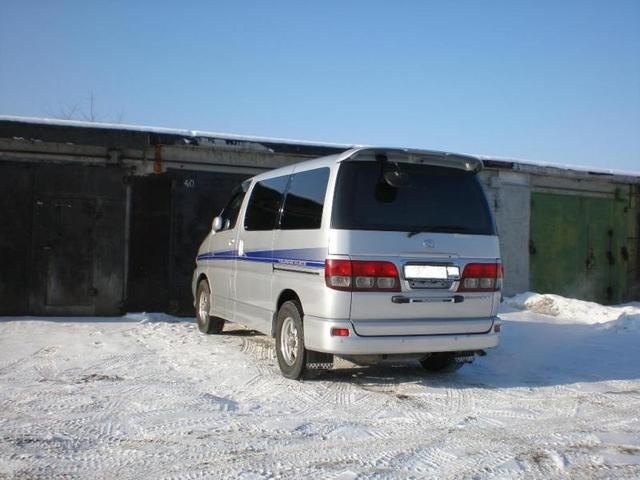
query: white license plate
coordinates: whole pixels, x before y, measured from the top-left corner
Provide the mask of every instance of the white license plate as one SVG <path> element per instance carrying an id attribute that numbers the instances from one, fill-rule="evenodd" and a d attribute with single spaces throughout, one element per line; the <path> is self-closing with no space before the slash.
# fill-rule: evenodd
<path id="1" fill-rule="evenodd" d="M 440 279 L 444 280 L 456 278 L 459 278 L 459 268 L 455 266 L 418 265 L 406 265 L 404 268 L 405 278 L 410 279 Z"/>

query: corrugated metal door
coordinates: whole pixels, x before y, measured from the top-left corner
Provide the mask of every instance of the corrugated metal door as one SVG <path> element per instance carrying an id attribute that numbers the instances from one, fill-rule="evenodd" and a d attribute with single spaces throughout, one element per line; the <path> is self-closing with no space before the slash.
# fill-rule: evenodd
<path id="1" fill-rule="evenodd" d="M 621 302 L 625 291 L 625 265 L 623 253 L 626 249 L 628 214 L 625 203 L 613 198 L 580 196 L 541 192 L 533 192 L 531 199 L 530 246 L 530 284 L 532 290 L 542 293 L 555 293 L 566 296 L 605 303 Z"/>

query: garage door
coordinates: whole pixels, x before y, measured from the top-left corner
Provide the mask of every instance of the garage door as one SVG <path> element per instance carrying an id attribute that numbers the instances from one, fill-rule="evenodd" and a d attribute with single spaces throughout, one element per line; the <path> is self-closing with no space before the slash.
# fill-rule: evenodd
<path id="1" fill-rule="evenodd" d="M 565 296 L 606 303 L 621 303 L 625 290 L 626 269 L 629 258 L 627 231 L 629 219 L 629 212 L 625 201 L 610 197 L 598 197 L 540 192 L 533 192 L 531 199 L 530 246 L 530 285 L 533 290 L 542 293 L 555 293 Z"/>

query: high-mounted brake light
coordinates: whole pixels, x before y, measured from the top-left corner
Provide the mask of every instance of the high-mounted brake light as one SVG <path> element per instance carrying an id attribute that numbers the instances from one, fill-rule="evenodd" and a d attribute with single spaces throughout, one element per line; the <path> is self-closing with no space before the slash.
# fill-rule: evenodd
<path id="1" fill-rule="evenodd" d="M 384 261 L 367 261 L 332 259 L 326 259 L 325 264 L 325 277 L 326 285 L 333 289 L 347 291 L 384 291 L 395 292 L 400 291 L 400 282 L 397 268 L 393 263 Z"/>
<path id="2" fill-rule="evenodd" d="M 502 264 L 498 263 L 473 263 L 465 265 L 463 272 L 458 291 L 476 292 L 486 292 L 497 291 L 502 288 L 503 268 Z"/>

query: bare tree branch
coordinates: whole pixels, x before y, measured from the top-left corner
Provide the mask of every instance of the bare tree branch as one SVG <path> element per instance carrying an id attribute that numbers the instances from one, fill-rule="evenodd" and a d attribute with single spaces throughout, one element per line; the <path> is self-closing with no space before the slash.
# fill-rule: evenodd
<path id="1" fill-rule="evenodd" d="M 114 123 L 120 124 L 124 122 L 125 117 L 125 113 L 124 109 L 122 109 L 118 111 L 114 120 Z"/>
<path id="2" fill-rule="evenodd" d="M 93 92 L 90 92 L 89 99 L 89 105 L 88 112 L 86 113 L 81 113 L 82 118 L 86 121 L 93 122 L 97 121 L 96 120 L 96 116 L 94 106 L 94 96 Z"/>
<path id="3" fill-rule="evenodd" d="M 56 111 L 47 110 L 47 115 L 54 118 L 58 118 L 68 120 L 73 120 L 77 113 L 79 109 L 77 105 L 70 106 L 64 105 L 59 107 Z"/>
<path id="4" fill-rule="evenodd" d="M 81 120 L 89 122 L 97 122 L 101 121 L 100 116 L 97 111 L 97 102 L 93 91 L 90 91 L 89 94 L 86 108 L 81 107 L 76 103 L 71 106 L 67 105 L 60 105 L 55 111 L 47 110 L 47 115 L 51 117 L 66 120 Z M 125 116 L 125 112 L 123 108 L 116 113 L 113 123 L 123 123 Z"/>

